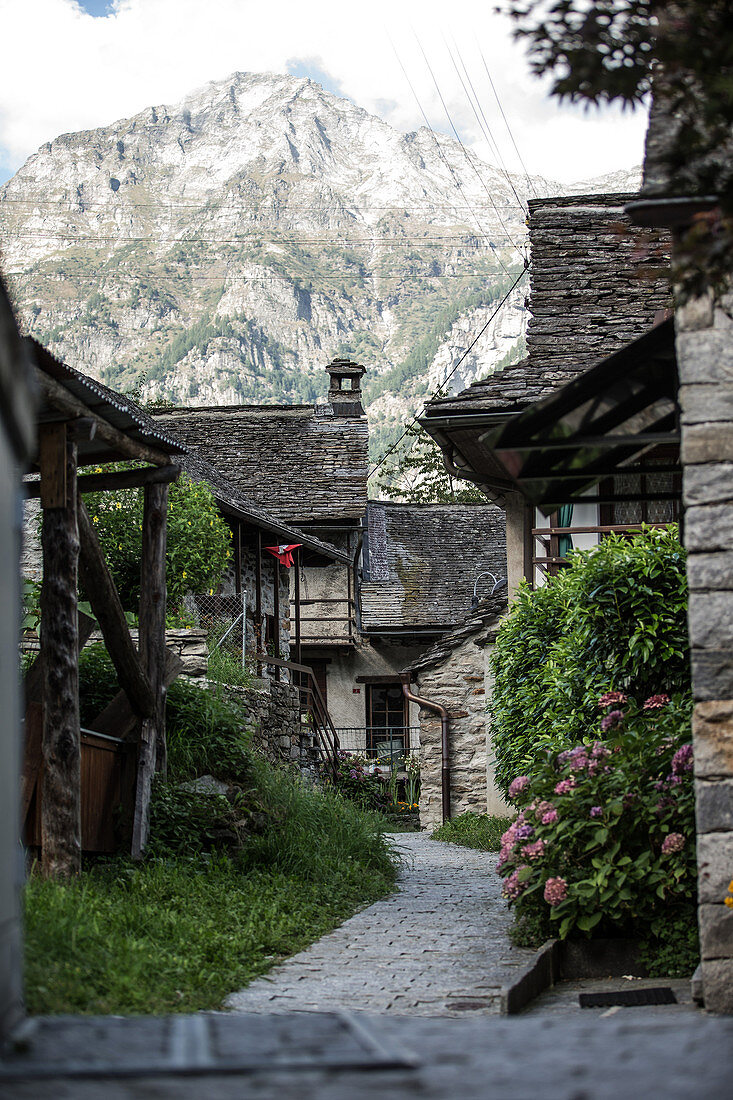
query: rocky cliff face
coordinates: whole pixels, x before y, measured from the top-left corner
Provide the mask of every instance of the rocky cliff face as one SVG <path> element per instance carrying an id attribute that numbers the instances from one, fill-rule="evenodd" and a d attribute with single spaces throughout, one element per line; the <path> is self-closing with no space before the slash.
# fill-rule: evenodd
<path id="1" fill-rule="evenodd" d="M 61 358 L 121 389 L 140 385 L 142 396 L 189 404 L 312 401 L 325 390 L 324 366 L 336 353 L 356 358 L 369 368 L 368 396 L 377 445 L 398 417 L 444 380 L 522 267 L 527 189 L 552 190 L 554 185 L 510 177 L 466 154 L 457 143 L 425 129 L 405 135 L 309 80 L 265 74 L 236 74 L 199 90 L 174 106 L 157 106 L 103 129 L 61 136 L 41 148 L 0 191 L 2 264 L 26 327 Z M 526 287 L 521 283 L 451 381 L 454 389 L 522 351 Z"/>

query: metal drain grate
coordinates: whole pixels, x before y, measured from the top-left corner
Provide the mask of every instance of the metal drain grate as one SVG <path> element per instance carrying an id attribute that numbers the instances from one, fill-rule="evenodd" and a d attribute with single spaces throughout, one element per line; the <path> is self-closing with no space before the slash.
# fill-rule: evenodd
<path id="1" fill-rule="evenodd" d="M 33 1020 L 23 1047 L 0 1061 L 0 1087 L 3 1081 L 60 1078 L 123 1078 L 168 1075 L 207 1075 L 331 1068 L 369 1070 L 414 1068 L 418 1061 L 409 1053 L 390 1046 L 359 1019 L 346 1012 L 298 1013 L 292 1015 L 232 1016 L 219 1014 L 147 1018 L 98 1018 L 62 1017 Z"/>
<path id="2" fill-rule="evenodd" d="M 668 987 L 656 987 L 613 991 L 604 991 L 593 993 L 579 993 L 579 1000 L 580 1008 L 618 1006 L 640 1006 L 674 1004 L 678 1003 L 675 995 L 672 989 Z"/>

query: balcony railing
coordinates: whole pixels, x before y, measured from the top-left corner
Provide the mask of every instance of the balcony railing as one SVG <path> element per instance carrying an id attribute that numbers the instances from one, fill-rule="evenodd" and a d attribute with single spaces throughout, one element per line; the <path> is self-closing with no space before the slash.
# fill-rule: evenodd
<path id="1" fill-rule="evenodd" d="M 387 766 L 400 764 L 408 752 L 418 752 L 420 743 L 420 726 L 404 727 L 382 727 L 369 726 L 365 727 L 337 727 L 336 731 L 341 752 L 365 754 L 376 762 Z"/>

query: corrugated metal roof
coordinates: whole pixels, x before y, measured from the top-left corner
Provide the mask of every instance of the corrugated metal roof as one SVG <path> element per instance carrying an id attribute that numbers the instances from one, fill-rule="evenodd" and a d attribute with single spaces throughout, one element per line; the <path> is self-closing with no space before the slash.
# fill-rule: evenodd
<path id="1" fill-rule="evenodd" d="M 130 398 L 115 391 L 57 359 L 42 345 L 32 338 L 27 338 L 29 349 L 38 369 L 61 384 L 74 397 L 85 405 L 94 413 L 133 440 L 155 448 L 167 454 L 185 454 L 186 447 L 162 431 L 153 419 Z"/>

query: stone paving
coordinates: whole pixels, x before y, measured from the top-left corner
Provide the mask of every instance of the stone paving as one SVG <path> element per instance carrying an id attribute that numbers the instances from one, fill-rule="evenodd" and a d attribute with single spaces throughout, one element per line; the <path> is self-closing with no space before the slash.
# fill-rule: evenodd
<path id="1" fill-rule="evenodd" d="M 497 855 L 431 840 L 426 834 L 402 834 L 391 837 L 405 859 L 397 892 L 362 911 L 331 933 L 226 1000 L 227 1007 L 238 1012 L 259 1013 L 330 1010 L 338 1008 L 373 1013 L 430 1016 L 494 1015 L 499 1013 L 501 988 L 517 969 L 533 959 L 534 952 L 511 947 L 506 934 L 511 917 L 500 895 L 501 881 L 494 871 Z"/>

